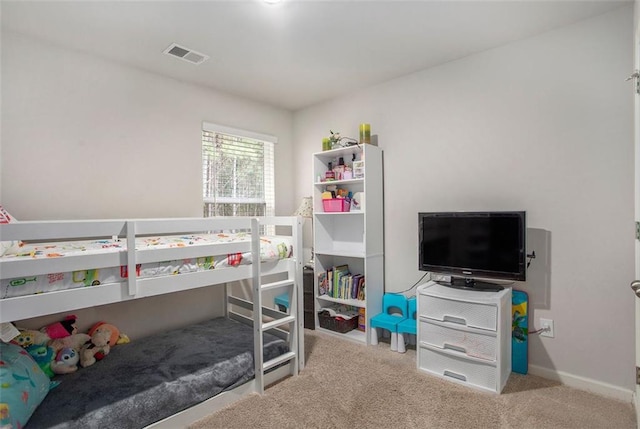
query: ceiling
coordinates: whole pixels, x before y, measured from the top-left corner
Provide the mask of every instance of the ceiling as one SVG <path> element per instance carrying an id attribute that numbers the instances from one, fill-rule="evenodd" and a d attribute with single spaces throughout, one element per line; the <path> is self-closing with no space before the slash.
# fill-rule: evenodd
<path id="1" fill-rule="evenodd" d="M 290 110 L 295 110 L 366 87 L 585 19 L 633 3 L 613 1 L 525 1 L 515 0 L 493 1 L 428 1 L 321 1 L 285 0 L 275 5 L 256 0 L 220 1 L 3 1 L 1 5 L 2 30 L 21 33 L 142 69 Z M 209 56 L 209 60 L 199 66 L 162 54 L 164 50 L 173 42 Z"/>

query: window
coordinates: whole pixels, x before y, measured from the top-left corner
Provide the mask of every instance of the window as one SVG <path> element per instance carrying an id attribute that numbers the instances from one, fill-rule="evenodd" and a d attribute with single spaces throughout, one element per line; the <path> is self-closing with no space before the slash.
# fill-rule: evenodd
<path id="1" fill-rule="evenodd" d="M 271 216 L 275 215 L 274 174 L 274 144 L 278 140 L 274 137 L 246 131 L 232 129 L 227 127 L 204 123 L 202 134 L 203 188 L 204 216 Z"/>

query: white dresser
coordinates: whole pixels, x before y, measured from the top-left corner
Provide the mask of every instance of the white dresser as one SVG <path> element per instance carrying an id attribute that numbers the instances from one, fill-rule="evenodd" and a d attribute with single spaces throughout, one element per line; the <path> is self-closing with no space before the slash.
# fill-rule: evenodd
<path id="1" fill-rule="evenodd" d="M 511 288 L 506 288 L 499 292 L 474 291 L 451 288 L 431 281 L 417 288 L 418 311 L 417 344 L 417 363 L 418 369 L 465 385 L 493 392 L 500 393 L 504 387 L 511 372 Z"/>

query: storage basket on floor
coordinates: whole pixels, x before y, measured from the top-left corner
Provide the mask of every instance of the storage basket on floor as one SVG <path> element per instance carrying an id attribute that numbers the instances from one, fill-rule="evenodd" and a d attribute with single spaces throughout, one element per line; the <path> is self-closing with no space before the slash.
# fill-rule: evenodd
<path id="1" fill-rule="evenodd" d="M 326 199 L 322 200 L 324 212 L 350 212 L 350 200 L 343 198 L 335 198 L 333 199 Z"/>
<path id="2" fill-rule="evenodd" d="M 358 324 L 358 317 L 354 317 L 350 319 L 346 320 L 341 318 L 331 317 L 327 311 L 323 311 L 318 313 L 320 327 L 326 329 L 334 331 L 341 333 L 345 333 L 357 328 Z"/>

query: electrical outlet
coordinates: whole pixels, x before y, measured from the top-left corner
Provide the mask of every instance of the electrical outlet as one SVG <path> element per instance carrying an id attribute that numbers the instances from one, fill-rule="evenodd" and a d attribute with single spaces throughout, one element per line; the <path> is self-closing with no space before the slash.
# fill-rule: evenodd
<path id="1" fill-rule="evenodd" d="M 554 338 L 555 334 L 554 327 L 554 321 L 551 319 L 547 319 L 541 318 L 540 321 L 540 328 L 542 331 L 539 336 Z"/>

